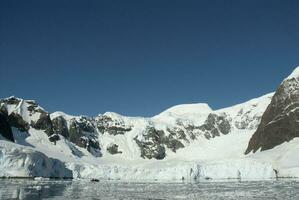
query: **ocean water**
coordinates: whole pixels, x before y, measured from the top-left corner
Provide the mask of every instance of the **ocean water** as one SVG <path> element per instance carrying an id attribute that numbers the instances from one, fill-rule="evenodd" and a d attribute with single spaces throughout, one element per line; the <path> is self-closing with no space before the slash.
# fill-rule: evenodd
<path id="1" fill-rule="evenodd" d="M 299 181 L 295 180 L 261 181 L 237 181 L 215 182 L 211 181 L 203 182 L 179 182 L 175 183 L 159 182 L 129 182 L 103 181 L 97 182 L 69 180 L 70 181 L 52 180 L 9 179 L 0 179 L 0 200 L 11 199 L 23 199 L 27 200 L 44 199 L 64 199 L 68 200 L 81 199 L 88 199 L 115 200 L 119 199 L 124 200 L 156 200 L 169 199 L 174 200 L 178 199 L 199 200 L 228 200 L 232 199 L 245 200 L 257 199 L 262 200 L 282 200 L 290 200 L 299 199 Z"/>

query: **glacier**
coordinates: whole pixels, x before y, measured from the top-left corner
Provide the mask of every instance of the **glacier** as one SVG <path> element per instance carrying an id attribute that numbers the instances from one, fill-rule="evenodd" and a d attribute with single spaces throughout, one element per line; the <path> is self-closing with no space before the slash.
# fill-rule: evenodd
<path id="1" fill-rule="evenodd" d="M 60 160 L 47 157 L 46 155 L 31 148 L 11 143 L 10 141 L 0 140 L 0 177 L 39 177 L 62 178 L 72 178 L 73 176 L 72 171 L 68 169 L 64 163 Z"/>

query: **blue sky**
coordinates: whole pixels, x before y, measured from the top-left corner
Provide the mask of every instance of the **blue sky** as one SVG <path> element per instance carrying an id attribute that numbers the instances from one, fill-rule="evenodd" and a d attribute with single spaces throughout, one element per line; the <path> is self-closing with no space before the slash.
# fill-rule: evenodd
<path id="1" fill-rule="evenodd" d="M 61 110 L 70 114 L 83 114 L 93 116 L 106 111 L 114 111 L 122 114 L 136 116 L 152 116 L 173 105 L 185 103 L 207 102 L 213 109 L 230 106 L 275 90 L 279 84 L 299 63 L 299 2 L 294 0 L 240 0 L 208 0 L 204 1 L 196 0 L 147 0 L 129 1 L 115 0 L 89 1 L 63 0 L 27 1 L 5 0 L 0 2 L 0 98 L 13 95 L 27 99 L 34 99 L 50 112 Z"/>

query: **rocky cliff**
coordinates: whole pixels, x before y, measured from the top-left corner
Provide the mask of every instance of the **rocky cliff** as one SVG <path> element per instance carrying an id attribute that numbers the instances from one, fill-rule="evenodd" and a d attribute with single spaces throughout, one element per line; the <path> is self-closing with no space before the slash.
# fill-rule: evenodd
<path id="1" fill-rule="evenodd" d="M 271 149 L 276 146 L 289 141 L 296 137 L 299 137 L 299 66 L 290 76 L 283 81 L 276 91 L 270 103 L 262 117 L 261 122 L 257 130 L 252 137 L 249 142 L 249 144 L 245 153 L 247 154 L 252 151 L 255 152 L 260 149 L 261 151 Z"/>

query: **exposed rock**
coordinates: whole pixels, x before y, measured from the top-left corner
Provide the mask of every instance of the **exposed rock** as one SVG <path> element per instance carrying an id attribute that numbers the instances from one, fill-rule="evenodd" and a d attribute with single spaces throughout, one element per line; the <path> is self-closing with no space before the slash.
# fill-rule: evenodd
<path id="1" fill-rule="evenodd" d="M 91 149 L 97 150 L 101 150 L 101 149 L 97 140 L 93 138 L 81 137 L 80 140 L 83 148 L 85 148 L 90 152 L 93 150 Z"/>
<path id="2" fill-rule="evenodd" d="M 134 139 L 139 147 L 140 147 L 141 152 L 141 156 L 142 158 L 146 158 L 150 159 L 154 158 L 158 160 L 160 160 L 164 159 L 166 155 L 165 151 L 165 147 L 161 146 L 160 144 L 156 144 L 156 145 L 152 142 L 144 142 L 140 141 L 136 138 L 134 138 Z"/>
<path id="3" fill-rule="evenodd" d="M 81 130 L 87 132 L 91 133 L 95 132 L 95 128 L 92 122 L 92 120 L 84 116 L 80 116 L 80 117 L 77 121 L 78 124 Z"/>
<path id="4" fill-rule="evenodd" d="M 225 114 L 221 115 L 221 116 L 214 114 L 209 114 L 204 124 L 199 127 L 200 130 L 204 132 L 204 136 L 208 139 L 213 138 L 217 136 L 220 136 L 220 134 L 224 134 L 224 135 L 228 134 L 231 130 L 231 126 L 230 123 L 231 119 Z"/>
<path id="5" fill-rule="evenodd" d="M 6 116 L 8 116 L 8 112 L 5 106 L 3 106 L 5 105 L 0 103 L 0 112 Z"/>
<path id="6" fill-rule="evenodd" d="M 255 116 L 250 116 L 251 110 L 248 111 L 244 113 L 244 111 L 242 108 L 238 113 L 237 118 L 239 118 L 235 121 L 234 125 L 239 129 L 248 129 L 250 130 L 257 129 L 258 126 L 261 119 L 261 116 L 253 115 Z"/>
<path id="7" fill-rule="evenodd" d="M 81 147 L 84 147 L 84 145 L 82 144 L 80 139 L 83 135 L 79 125 L 75 119 L 74 119 L 70 121 L 69 134 L 69 140 L 74 143 Z"/>
<path id="8" fill-rule="evenodd" d="M 34 101 L 30 100 L 26 100 L 26 103 L 30 105 L 27 107 L 27 109 L 30 113 L 30 115 L 34 114 L 35 113 L 44 113 L 45 111 L 39 107 L 39 105 Z"/>
<path id="9" fill-rule="evenodd" d="M 13 142 L 14 142 L 14 139 L 12 131 L 10 126 L 7 120 L 7 115 L 2 113 L 1 111 L 0 114 L 0 135 L 1 135 L 5 138 Z"/>
<path id="10" fill-rule="evenodd" d="M 143 141 L 137 139 L 137 137 L 134 138 L 134 139 L 139 147 L 140 147 L 141 153 L 141 157 L 150 159 L 154 158 L 158 160 L 164 159 L 166 155 L 165 148 L 162 143 L 163 137 L 165 137 L 165 135 L 164 131 L 160 130 L 157 130 L 153 127 L 147 127 L 143 135 L 144 139 Z"/>
<path id="11" fill-rule="evenodd" d="M 131 127 L 127 127 L 123 121 L 121 119 L 115 120 L 108 116 L 103 115 L 97 117 L 96 120 L 98 130 L 103 134 L 106 132 L 111 135 L 122 135 L 129 131 L 133 130 L 132 129 Z"/>
<path id="12" fill-rule="evenodd" d="M 40 116 L 38 120 L 36 122 L 32 121 L 31 122 L 31 126 L 36 129 L 39 130 L 44 130 L 47 135 L 49 136 L 53 134 L 53 129 L 51 120 L 49 114 L 43 111 Z"/>
<path id="13" fill-rule="evenodd" d="M 77 121 L 74 119 L 73 118 L 70 122 L 70 126 L 68 131 L 69 133 L 69 140 L 80 147 L 85 148 L 91 153 L 96 156 L 101 156 L 99 143 L 96 138 L 96 135 L 89 132 L 85 132 L 86 129 L 82 128 L 82 123 Z"/>
<path id="14" fill-rule="evenodd" d="M 263 150 L 267 150 L 272 148 L 283 143 L 291 140 L 296 137 L 299 137 L 299 78 L 292 78 L 284 81 L 277 90 L 270 104 L 264 113 L 262 117 L 261 122 L 257 130 L 251 138 L 247 149 L 246 154 L 252 151 L 255 152 L 259 149 Z"/>
<path id="15" fill-rule="evenodd" d="M 69 136 L 69 134 L 66 120 L 61 116 L 59 116 L 53 119 L 52 120 L 52 124 L 54 133 L 57 134 L 64 136 L 66 138 L 70 137 Z"/>
<path id="16" fill-rule="evenodd" d="M 177 139 L 175 139 L 173 135 L 169 135 L 168 137 L 163 138 L 163 139 L 162 143 L 166 145 L 167 147 L 168 148 L 172 150 L 174 152 L 176 152 L 178 149 L 183 148 L 184 148 L 184 145 Z"/>
<path id="17" fill-rule="evenodd" d="M 165 146 L 175 152 L 180 148 L 182 148 L 185 146 L 179 141 L 178 137 L 185 137 L 184 132 L 183 134 L 180 130 L 179 134 L 173 131 L 168 132 L 170 133 L 170 134 L 166 136 L 165 132 L 162 130 L 158 130 L 151 126 L 147 127 L 143 135 L 143 140 L 139 140 L 136 136 L 134 139 L 139 147 L 140 147 L 141 153 L 141 157 L 150 159 L 154 158 L 160 160 L 165 158 L 166 154 Z"/>
<path id="18" fill-rule="evenodd" d="M 108 146 L 107 149 L 108 152 L 113 155 L 116 154 L 120 154 L 123 152 L 118 150 L 118 145 L 114 144 L 112 144 Z"/>
<path id="19" fill-rule="evenodd" d="M 49 141 L 54 143 L 55 145 L 56 143 L 56 142 L 60 140 L 60 138 L 58 134 L 51 134 L 53 135 L 49 136 Z"/>
<path id="20" fill-rule="evenodd" d="M 20 115 L 14 112 L 13 112 L 8 116 L 7 120 L 10 126 L 14 127 L 18 129 L 20 130 L 18 131 L 24 132 L 28 131 L 30 127 L 28 123 L 25 121 L 23 119 Z"/>
<path id="21" fill-rule="evenodd" d="M 176 126 L 172 129 L 176 130 L 175 132 L 178 137 L 181 133 L 181 131 L 184 131 L 184 135 L 186 135 L 186 138 L 183 139 L 187 142 L 190 142 L 189 139 L 194 140 L 203 133 L 202 132 L 200 129 L 200 126 L 197 126 L 195 125 L 191 122 L 187 120 L 178 119 L 177 121 L 176 119 Z M 170 133 L 172 132 L 171 130 Z"/>
<path id="22" fill-rule="evenodd" d="M 16 105 L 20 103 L 21 101 L 21 100 L 15 97 L 8 97 L 10 98 L 2 99 L 2 102 L 6 103 L 10 105 Z"/>
<path id="23" fill-rule="evenodd" d="M 189 139 L 188 141 L 187 136 L 184 130 L 178 127 L 170 128 L 168 126 L 167 131 L 171 134 L 169 135 L 174 135 L 176 136 L 178 140 L 186 140 L 184 141 L 189 142 Z"/>

